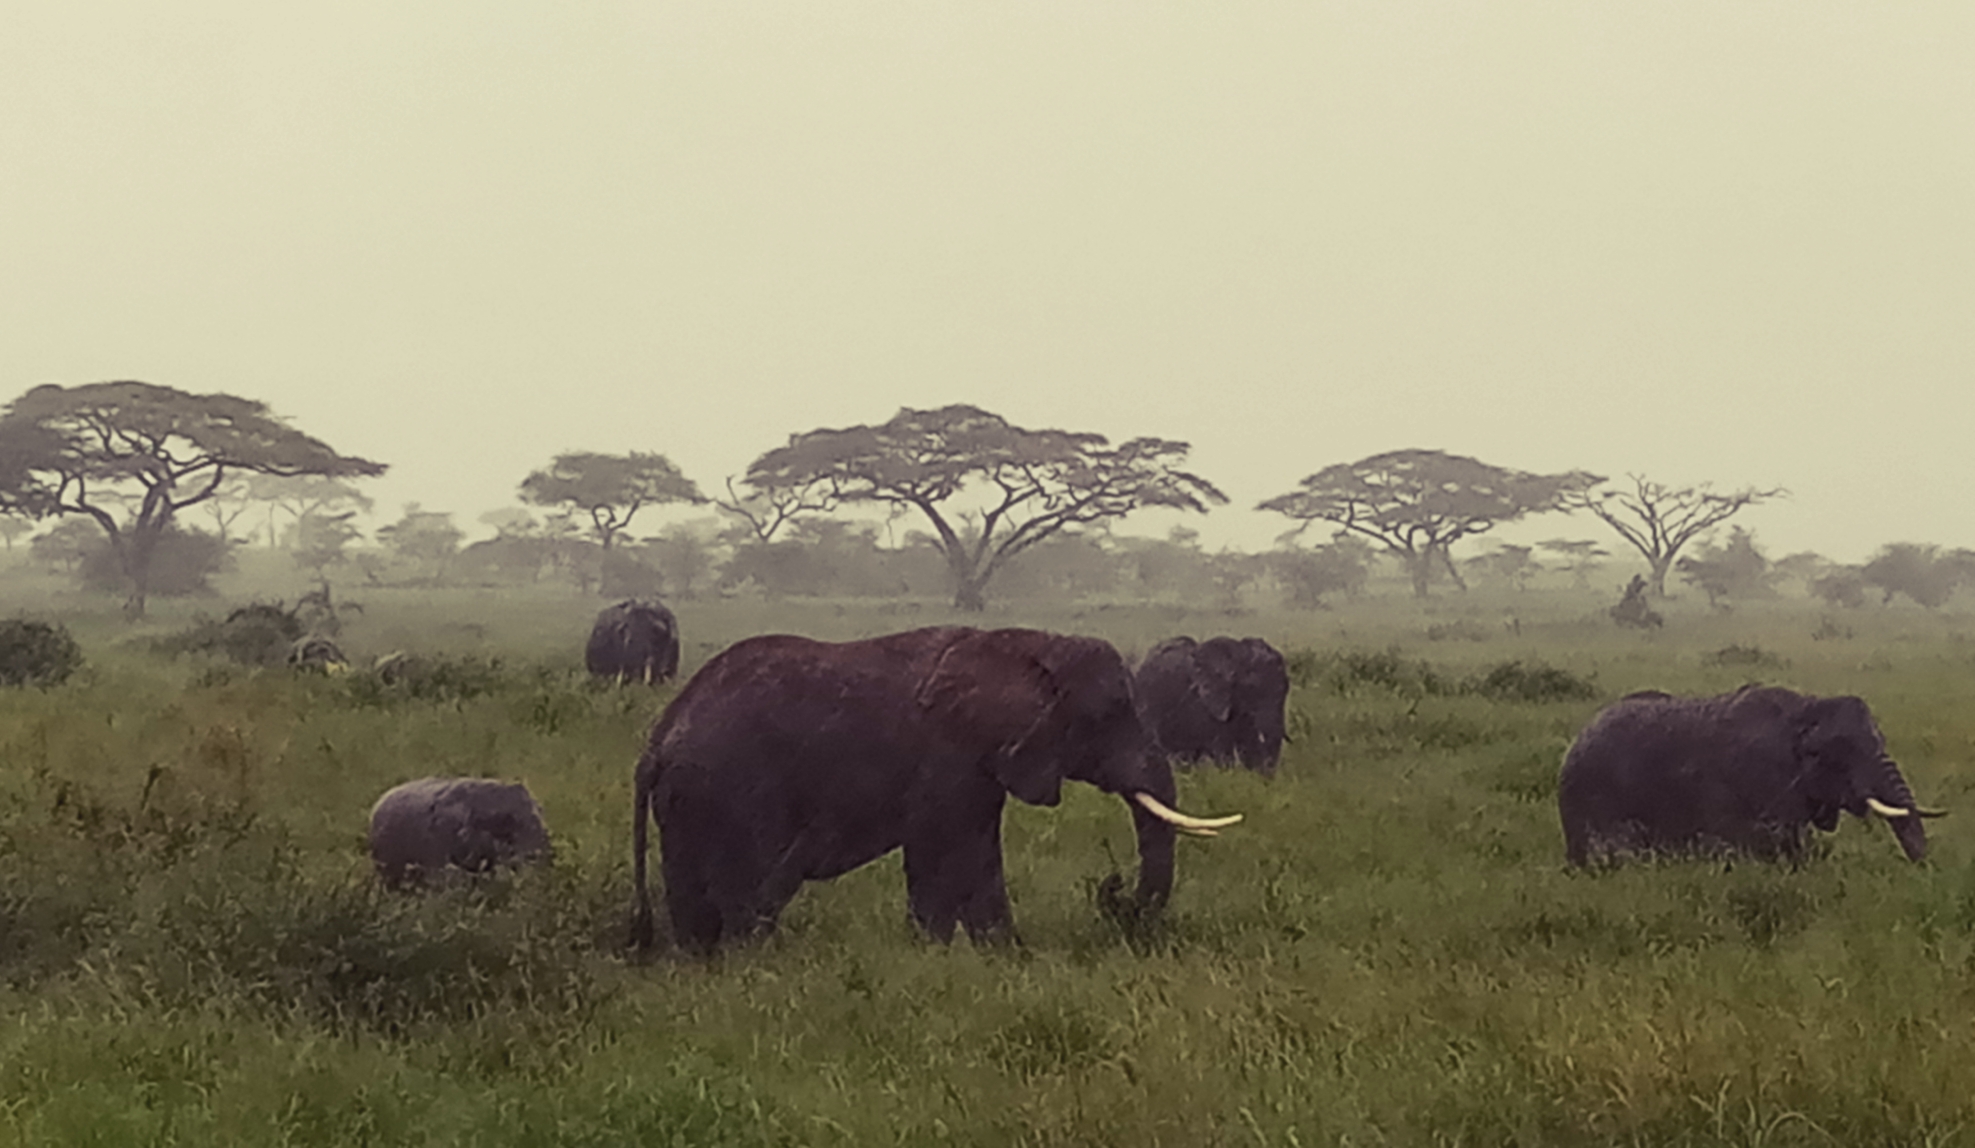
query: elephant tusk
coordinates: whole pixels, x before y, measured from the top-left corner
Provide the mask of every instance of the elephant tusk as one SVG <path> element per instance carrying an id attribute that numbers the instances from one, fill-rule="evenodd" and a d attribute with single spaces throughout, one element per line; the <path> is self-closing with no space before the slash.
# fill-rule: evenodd
<path id="1" fill-rule="evenodd" d="M 1133 800 L 1160 819 L 1182 830 L 1209 831 L 1240 822 L 1244 817 L 1240 814 L 1210 819 L 1195 818 L 1178 812 L 1166 806 L 1146 792 L 1137 791 L 1132 794 Z"/>
<path id="2" fill-rule="evenodd" d="M 1913 808 L 1913 812 L 1923 818 L 1936 818 L 1946 816 L 1948 811 L 1941 809 L 1933 809 L 1921 807 L 1916 804 Z"/>
<path id="3" fill-rule="evenodd" d="M 1910 816 L 1915 812 L 1909 809 L 1895 807 L 1882 802 L 1875 798 L 1867 797 L 1866 804 L 1871 811 L 1889 819 L 1902 818 Z"/>

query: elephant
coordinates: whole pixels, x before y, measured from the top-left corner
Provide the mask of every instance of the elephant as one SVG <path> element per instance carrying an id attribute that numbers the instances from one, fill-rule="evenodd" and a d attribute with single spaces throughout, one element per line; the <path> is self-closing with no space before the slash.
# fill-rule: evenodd
<path id="1" fill-rule="evenodd" d="M 1806 825 L 1834 831 L 1841 811 L 1864 817 L 1869 811 L 1886 820 L 1909 860 L 1923 860 L 1927 845 L 1923 819 L 1941 814 L 1918 806 L 1863 700 L 1853 696 L 1818 697 L 1779 687 L 1750 685 L 1720 696 L 1691 698 L 1651 690 L 1630 694 L 1599 712 L 1568 749 L 1559 777 L 1558 803 L 1569 863 L 1580 867 L 1634 853 L 1726 853 L 1799 863 L 1807 851 Z"/>
<path id="2" fill-rule="evenodd" d="M 636 895 L 631 940 L 641 950 L 652 945 L 652 910 L 647 884 L 648 821 L 659 825 L 664 892 L 676 943 L 699 954 L 770 932 L 804 881 L 827 881 L 902 847 L 910 917 L 927 937 L 946 944 L 960 925 L 976 943 L 1015 943 L 999 833 L 1007 796 L 1035 805 L 1056 806 L 1066 777 L 1124 798 L 1133 817 L 1140 864 L 1135 892 L 1116 896 L 1141 921 L 1154 919 L 1172 893 L 1176 832 L 1208 836 L 1241 818 L 1196 819 L 1174 811 L 1175 779 L 1136 714 L 1130 672 L 1114 647 L 1099 639 L 1020 629 L 929 627 L 838 644 L 779 634 L 749 638 L 724 650 L 696 673 L 656 720 L 635 770 L 633 864 Z"/>
<path id="3" fill-rule="evenodd" d="M 429 777 L 400 784 L 383 794 L 371 810 L 369 849 L 377 874 L 388 887 L 417 885 L 450 869 L 474 873 L 485 872 L 497 866 L 549 859 L 553 851 L 540 808 L 522 783 L 477 778 Z"/>
<path id="4" fill-rule="evenodd" d="M 287 664 L 293 668 L 336 674 L 347 671 L 349 663 L 343 652 L 333 640 L 318 634 L 311 634 L 298 639 L 290 644 L 286 657 Z"/>
<path id="5" fill-rule="evenodd" d="M 586 648 L 586 663 L 589 673 L 621 682 L 636 680 L 649 684 L 672 679 L 677 673 L 679 658 L 679 630 L 676 616 L 659 602 L 630 599 L 606 608 L 597 615 Z"/>
<path id="6" fill-rule="evenodd" d="M 1236 764 L 1270 777 L 1277 768 L 1285 735 L 1285 704 L 1289 686 L 1286 663 L 1280 652 L 1261 638 L 1216 637 L 1200 643 L 1182 635 L 1156 645 L 1138 665 L 1135 683 L 1140 713 L 1162 751 L 1174 760 L 1209 759 Z"/>

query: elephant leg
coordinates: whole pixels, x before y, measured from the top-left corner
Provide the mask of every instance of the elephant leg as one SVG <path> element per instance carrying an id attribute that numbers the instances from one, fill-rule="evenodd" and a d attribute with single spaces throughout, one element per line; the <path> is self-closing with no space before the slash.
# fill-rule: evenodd
<path id="1" fill-rule="evenodd" d="M 990 807 L 925 818 L 906 842 L 904 856 L 909 901 L 914 922 L 931 938 L 944 944 L 951 941 L 956 925 L 962 925 L 977 943 L 1013 939 L 1012 915 L 1006 890 L 1000 836 L 1001 797 L 997 790 Z"/>
<path id="2" fill-rule="evenodd" d="M 776 903 L 764 921 L 761 893 L 773 866 L 749 820 L 718 801 L 695 801 L 674 797 L 660 822 L 660 844 L 667 904 L 678 944 L 705 953 L 723 944 L 752 937 L 771 927 L 781 905 Z"/>

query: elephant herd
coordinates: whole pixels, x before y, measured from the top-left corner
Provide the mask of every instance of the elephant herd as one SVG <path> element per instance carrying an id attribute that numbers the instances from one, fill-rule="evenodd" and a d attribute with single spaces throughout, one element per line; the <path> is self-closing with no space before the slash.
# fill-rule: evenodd
<path id="1" fill-rule="evenodd" d="M 1105 640 L 1032 630 L 936 626 L 843 643 L 772 634 L 738 641 L 701 666 L 654 722 L 633 774 L 633 945 L 651 947 L 655 934 L 648 876 L 649 826 L 656 822 L 671 936 L 681 948 L 703 954 L 768 932 L 805 882 L 828 880 L 901 849 L 910 917 L 924 934 L 943 943 L 961 929 L 978 943 L 1015 938 L 1003 863 L 1000 820 L 1007 799 L 1054 807 L 1067 780 L 1119 797 L 1133 821 L 1139 872 L 1126 906 L 1141 919 L 1158 914 L 1173 891 L 1176 835 L 1214 836 L 1242 816 L 1194 817 L 1178 811 L 1174 767 L 1209 761 L 1274 775 L 1284 742 L 1288 668 L 1281 654 L 1261 638 L 1174 638 L 1156 645 L 1134 668 Z M 1808 825 L 1831 831 L 1840 812 L 1886 819 L 1909 859 L 1925 856 L 1924 820 L 1940 813 L 1917 805 L 1863 701 L 1752 685 L 1716 698 L 1681 698 L 1653 691 L 1631 694 L 1598 713 L 1566 754 L 1557 797 L 1569 863 L 1584 866 L 1638 853 L 1731 852 L 1794 862 L 1805 855 Z M 371 812 L 370 851 L 381 881 L 408 886 L 449 870 L 477 871 L 551 856 L 542 810 L 520 784 L 473 778 L 424 778 L 387 791 Z M 590 672 L 617 681 L 662 682 L 678 672 L 678 620 L 660 604 L 629 600 L 599 614 L 585 653 Z"/>

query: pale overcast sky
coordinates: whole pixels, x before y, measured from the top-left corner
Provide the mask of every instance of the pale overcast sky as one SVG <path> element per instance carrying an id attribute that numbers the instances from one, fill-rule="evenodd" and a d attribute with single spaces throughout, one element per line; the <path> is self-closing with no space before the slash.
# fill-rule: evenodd
<path id="1" fill-rule="evenodd" d="M 972 402 L 1026 425 L 1181 439 L 1234 502 L 1194 524 L 1209 544 L 1262 545 L 1290 523 L 1251 508 L 1323 466 L 1393 449 L 1430 446 L 1517 468 L 1790 487 L 1794 498 L 1744 515 L 1773 555 L 1809 548 L 1849 561 L 1892 539 L 1975 547 L 1975 3 L 1933 2 L 1187 2 L 418 3 L 82 2 L 11 4 L 0 37 L 0 403 L 33 385 L 127 378 L 257 398 L 339 449 L 391 464 L 372 489 L 386 521 L 409 499 L 473 522 L 558 450 L 661 451 L 709 491 L 794 431 L 885 420 L 900 407 Z M 1505 536 L 1616 538 L 1592 519 L 1547 518 Z M 1127 531 L 1163 533 L 1169 515 L 1130 520 Z"/>

